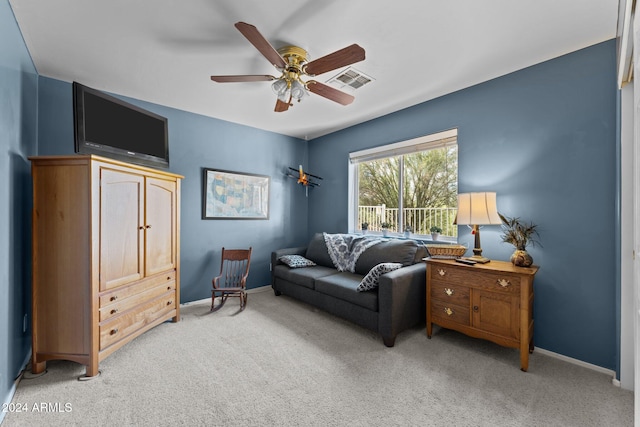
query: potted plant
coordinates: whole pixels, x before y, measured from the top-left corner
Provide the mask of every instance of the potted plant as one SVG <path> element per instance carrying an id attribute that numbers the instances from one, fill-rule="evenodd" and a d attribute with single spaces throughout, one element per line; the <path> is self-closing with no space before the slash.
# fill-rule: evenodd
<path id="1" fill-rule="evenodd" d="M 369 225 L 368 222 L 363 222 L 361 225 L 362 233 L 365 234 L 366 234 Z"/>
<path id="2" fill-rule="evenodd" d="M 533 246 L 540 243 L 537 239 L 539 236 L 537 229 L 537 225 L 531 222 L 527 223 L 523 222 L 517 217 L 508 217 L 498 213 L 503 223 L 502 225 L 503 235 L 501 236 L 503 242 L 512 244 L 515 248 L 515 250 L 511 257 L 511 262 L 517 266 L 527 267 L 533 264 L 532 256 L 525 250 L 530 243 Z"/>
<path id="3" fill-rule="evenodd" d="M 384 222 L 381 224 L 383 236 L 388 236 L 388 230 L 391 226 L 391 224 L 387 222 Z"/>
<path id="4" fill-rule="evenodd" d="M 404 236 L 407 238 L 409 238 L 411 233 L 413 232 L 413 231 L 412 227 L 407 225 L 404 229 Z"/>
<path id="5" fill-rule="evenodd" d="M 440 227 L 433 225 L 435 226 L 431 226 L 430 229 L 431 235 L 433 240 L 438 240 L 439 235 L 442 233 L 442 229 Z"/>

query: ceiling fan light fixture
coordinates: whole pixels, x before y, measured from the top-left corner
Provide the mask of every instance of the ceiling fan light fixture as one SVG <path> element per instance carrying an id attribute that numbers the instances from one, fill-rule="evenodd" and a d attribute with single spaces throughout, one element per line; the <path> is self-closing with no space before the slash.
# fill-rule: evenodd
<path id="1" fill-rule="evenodd" d="M 272 88 L 274 92 L 275 93 L 279 96 L 283 94 L 287 91 L 288 85 L 286 80 L 282 79 L 278 79 L 272 84 Z"/>
<path id="2" fill-rule="evenodd" d="M 292 82 L 291 87 L 291 97 L 300 101 L 307 93 L 305 86 L 298 80 L 296 80 Z"/>

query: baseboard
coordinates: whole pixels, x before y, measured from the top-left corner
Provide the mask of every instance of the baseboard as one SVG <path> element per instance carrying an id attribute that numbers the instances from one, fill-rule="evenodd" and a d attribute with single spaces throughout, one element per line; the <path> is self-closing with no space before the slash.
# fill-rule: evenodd
<path id="1" fill-rule="evenodd" d="M 11 403 L 15 394 L 18 385 L 22 377 L 22 374 L 27 367 L 31 358 L 31 351 L 29 351 L 22 365 L 25 368 L 19 372 L 10 389 L 8 393 L 5 397 L 5 399 L 2 403 L 3 408 Z M 0 425 L 2 424 L 7 413 L 6 411 L 0 411 Z"/>
<path id="2" fill-rule="evenodd" d="M 535 346 L 535 351 L 538 353 L 558 359 L 598 372 L 611 376 L 612 380 L 612 384 L 615 386 L 620 387 L 620 381 L 616 377 L 615 371 L 605 368 L 563 355 L 547 350 Z"/>
<path id="3" fill-rule="evenodd" d="M 258 293 L 270 291 L 272 290 L 272 288 L 270 284 L 262 286 L 254 288 L 253 288 L 246 290 L 247 294 Z M 210 297 L 204 299 L 191 301 L 184 303 L 182 303 L 181 306 L 186 305 L 197 303 L 203 303 L 209 301 L 210 303 L 211 299 Z"/>

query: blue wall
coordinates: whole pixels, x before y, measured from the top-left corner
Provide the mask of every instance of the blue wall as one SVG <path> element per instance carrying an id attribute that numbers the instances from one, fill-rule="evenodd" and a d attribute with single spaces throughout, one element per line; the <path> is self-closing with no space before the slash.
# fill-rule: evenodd
<path id="1" fill-rule="evenodd" d="M 322 189 L 314 193 L 309 202 L 309 233 L 322 230 L 347 232 L 348 216 L 347 184 L 348 176 L 348 153 L 453 128 L 459 128 L 459 192 L 495 190 L 500 213 L 532 221 L 539 225 L 542 246 L 530 249 L 534 260 L 541 268 L 535 279 L 535 346 L 610 369 L 617 369 L 616 326 L 619 310 L 615 300 L 617 264 L 614 233 L 616 222 L 616 151 L 619 143 L 616 134 L 617 89 L 615 72 L 616 56 L 615 41 L 609 41 L 570 54 L 314 140 L 309 145 L 309 168 L 325 178 Z M 483 256 L 507 261 L 514 248 L 500 242 L 500 226 L 487 226 L 482 231 Z M 459 241 L 473 247 L 471 235 L 461 227 Z"/>
<path id="2" fill-rule="evenodd" d="M 37 90 L 37 75 L 7 0 L 0 0 L 0 237 L 0 305 L 0 402 L 8 402 L 12 394 L 15 379 L 21 370 L 30 350 L 30 330 L 23 331 L 23 318 L 30 313 L 30 242 L 31 194 L 30 165 L 26 157 L 36 152 Z M 0 412 L 0 422 L 4 417 L 4 413 Z"/>
<path id="3" fill-rule="evenodd" d="M 284 176 L 287 167 L 306 163 L 307 142 L 278 134 L 128 98 L 120 98 L 168 118 L 170 154 L 170 171 L 183 175 L 181 209 L 181 303 L 211 297 L 211 279 L 219 272 L 221 247 L 253 247 L 251 267 L 248 279 L 248 288 L 263 286 L 270 283 L 270 254 L 273 248 L 303 245 L 307 227 L 307 203 L 304 194 L 294 181 Z M 270 218 L 266 220 L 201 220 L 202 171 L 204 167 L 270 175 Z M 66 82 L 39 77 L 39 155 L 74 153 L 72 98 L 72 85 Z"/>

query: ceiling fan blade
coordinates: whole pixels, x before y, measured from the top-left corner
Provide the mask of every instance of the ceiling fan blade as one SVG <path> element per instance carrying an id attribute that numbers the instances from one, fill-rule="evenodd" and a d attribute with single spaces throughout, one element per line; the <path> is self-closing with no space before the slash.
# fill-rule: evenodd
<path id="1" fill-rule="evenodd" d="M 312 80 L 312 81 L 307 82 L 307 87 L 309 91 L 316 94 L 338 103 L 344 105 L 348 105 L 352 103 L 355 97 L 351 95 L 336 89 L 330 86 Z"/>
<path id="2" fill-rule="evenodd" d="M 361 61 L 365 59 L 365 50 L 357 44 L 354 44 L 347 47 L 310 62 L 304 67 L 304 72 L 310 75 L 318 75 L 342 67 Z"/>
<path id="3" fill-rule="evenodd" d="M 290 105 L 289 103 L 283 102 L 279 99 L 277 99 L 276 105 L 274 111 L 277 112 L 283 112 L 287 111 Z"/>
<path id="4" fill-rule="evenodd" d="M 255 26 L 242 22 L 237 22 L 235 26 L 245 37 L 250 42 L 254 45 L 259 52 L 277 68 L 285 68 L 287 64 L 281 56 L 260 33 Z"/>
<path id="5" fill-rule="evenodd" d="M 219 83 L 236 82 L 244 82 L 267 81 L 275 80 L 275 76 L 265 75 L 223 75 L 221 76 L 211 76 L 211 80 Z"/>

